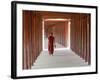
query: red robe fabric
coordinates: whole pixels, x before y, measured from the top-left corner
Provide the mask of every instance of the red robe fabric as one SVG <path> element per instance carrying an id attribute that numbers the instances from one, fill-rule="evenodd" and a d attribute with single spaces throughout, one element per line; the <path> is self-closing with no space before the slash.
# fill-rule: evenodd
<path id="1" fill-rule="evenodd" d="M 54 50 L 54 37 L 53 36 L 49 36 L 48 39 L 48 50 L 50 54 L 53 54 Z"/>

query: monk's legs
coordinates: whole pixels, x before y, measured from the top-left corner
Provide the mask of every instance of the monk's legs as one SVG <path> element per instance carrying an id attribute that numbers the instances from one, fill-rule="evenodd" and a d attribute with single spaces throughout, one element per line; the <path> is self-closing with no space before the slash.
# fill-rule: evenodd
<path id="1" fill-rule="evenodd" d="M 49 46 L 48 50 L 50 55 L 53 55 L 54 51 L 54 49 L 53 45 L 49 45 Z"/>

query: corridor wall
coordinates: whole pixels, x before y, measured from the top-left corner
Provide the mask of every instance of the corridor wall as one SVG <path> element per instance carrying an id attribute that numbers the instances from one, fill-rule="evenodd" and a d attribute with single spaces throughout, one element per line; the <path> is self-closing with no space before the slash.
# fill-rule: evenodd
<path id="1" fill-rule="evenodd" d="M 23 59 L 22 57 L 23 61 L 23 69 L 31 69 L 32 65 L 34 65 L 34 63 L 42 50 L 42 20 L 41 16 L 38 12 L 32 11 L 25 11 L 24 9 L 23 14 Z"/>
<path id="2" fill-rule="evenodd" d="M 90 41 L 91 43 L 90 36 L 91 36 L 90 33 L 91 32 L 90 29 L 90 14 L 83 14 L 79 13 L 81 14 L 72 14 L 71 25 L 71 32 L 70 30 L 71 37 L 70 35 L 71 41 L 71 49 L 78 55 L 82 58 L 87 62 L 89 63 L 87 64 L 91 64 L 91 55 L 90 48 L 91 50 L 90 45 L 91 47 Z"/>

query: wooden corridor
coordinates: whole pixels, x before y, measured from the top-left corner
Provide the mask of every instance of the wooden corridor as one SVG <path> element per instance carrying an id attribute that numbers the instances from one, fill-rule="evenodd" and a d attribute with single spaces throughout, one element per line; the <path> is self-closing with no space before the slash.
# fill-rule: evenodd
<path id="1" fill-rule="evenodd" d="M 70 57 L 70 61 L 77 61 L 75 63 L 75 65 L 70 64 L 73 66 L 77 66 L 78 59 L 80 61 L 80 65 L 83 64 L 88 63 L 88 65 L 91 65 L 91 51 L 90 53 L 91 45 L 91 36 L 90 38 L 91 34 L 90 32 L 91 28 L 90 21 L 91 15 L 87 13 L 64 13 L 58 12 L 40 11 L 31 11 L 23 10 L 23 56 L 22 60 L 23 65 L 23 69 L 31 69 L 33 65 L 34 65 L 36 61 L 39 57 L 40 55 L 44 55 L 44 58 L 48 58 L 52 59 L 56 60 L 57 59 L 57 55 L 62 53 L 62 54 L 66 55 L 64 57 L 64 63 L 66 62 L 67 65 L 68 59 L 67 55 L 73 55 L 71 59 Z M 49 31 L 53 31 L 56 36 L 56 42 L 61 44 L 66 47 L 68 46 L 68 24 L 70 21 L 70 48 L 73 52 L 68 52 L 67 54 L 67 50 L 65 53 L 65 51 L 60 53 L 58 52 L 55 53 L 56 56 L 54 56 L 51 58 L 48 56 L 47 56 L 44 54 L 46 54 L 43 50 L 43 36 L 43 21 L 45 28 L 44 26 L 45 32 L 44 30 L 45 35 L 44 36 L 48 36 Z M 65 19 L 68 21 L 45 21 L 48 19 Z M 54 27 L 55 29 L 55 30 L 53 29 Z M 74 51 L 75 54 L 73 54 Z M 76 58 L 78 58 L 77 59 L 73 59 Z M 74 57 L 75 56 L 77 57 Z M 84 62 L 85 60 L 85 63 Z M 82 62 L 84 63 L 81 63 Z"/>

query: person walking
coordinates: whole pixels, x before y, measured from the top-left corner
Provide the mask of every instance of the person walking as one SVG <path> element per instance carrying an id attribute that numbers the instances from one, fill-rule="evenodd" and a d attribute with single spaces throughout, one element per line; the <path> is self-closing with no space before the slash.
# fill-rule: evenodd
<path id="1" fill-rule="evenodd" d="M 49 37 L 48 38 L 48 48 L 49 54 L 53 56 L 55 43 L 55 39 L 53 35 L 53 33 L 50 33 Z"/>

